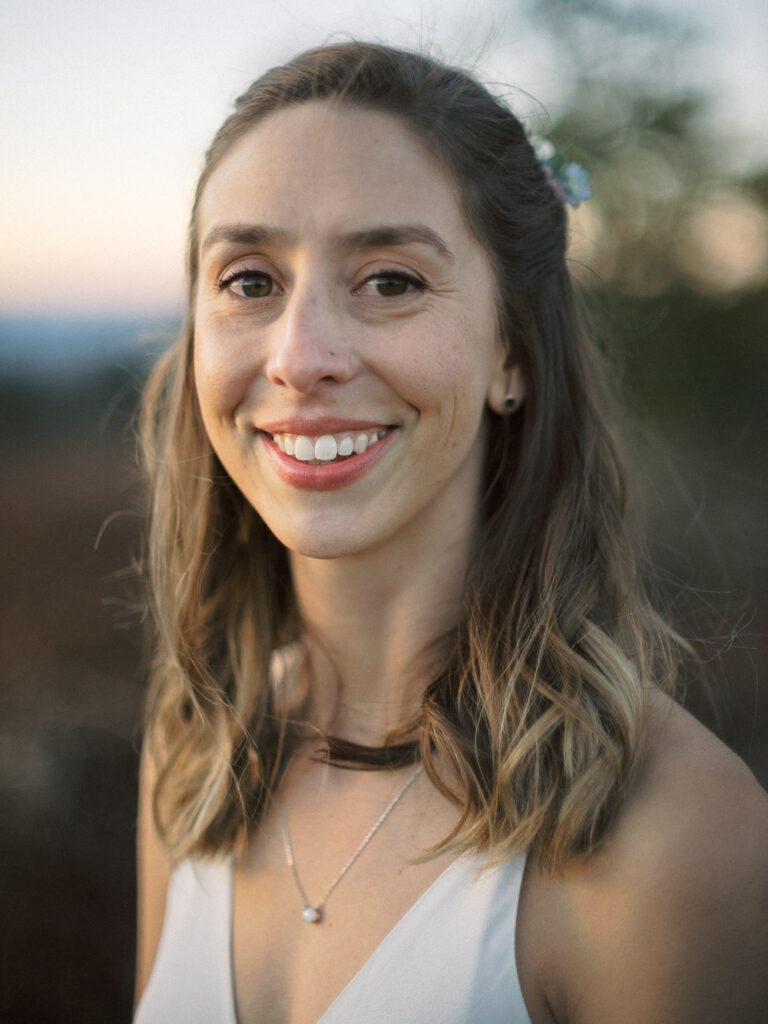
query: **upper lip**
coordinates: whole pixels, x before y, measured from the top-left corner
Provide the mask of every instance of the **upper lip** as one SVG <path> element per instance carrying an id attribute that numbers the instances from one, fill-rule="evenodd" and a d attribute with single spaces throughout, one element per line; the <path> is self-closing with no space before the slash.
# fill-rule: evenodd
<path id="1" fill-rule="evenodd" d="M 313 417 L 304 415 L 265 422 L 257 424 L 257 429 L 272 435 L 279 434 L 290 434 L 306 436 L 319 436 L 346 432 L 363 431 L 374 429 L 383 429 L 392 425 L 388 422 L 366 418 L 348 418 L 327 416 Z"/>

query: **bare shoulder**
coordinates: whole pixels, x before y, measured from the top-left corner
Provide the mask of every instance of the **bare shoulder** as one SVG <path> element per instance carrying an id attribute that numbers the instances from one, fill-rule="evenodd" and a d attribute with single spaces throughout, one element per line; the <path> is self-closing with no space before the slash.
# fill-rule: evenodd
<path id="1" fill-rule="evenodd" d="M 147 742 L 142 750 L 139 785 L 139 801 L 137 831 L 137 952 L 135 997 L 137 1002 L 147 984 L 160 939 L 164 917 L 166 896 L 171 870 L 170 861 L 155 826 L 153 808 L 153 797 L 157 774 L 157 765 Z"/>
<path id="2" fill-rule="evenodd" d="M 725 886 L 739 883 L 743 872 L 756 871 L 761 878 L 768 868 L 768 796 L 743 761 L 687 712 L 659 692 L 652 699 L 646 745 L 637 779 L 618 824 L 614 845 L 617 870 L 623 859 L 635 866 L 635 851 L 646 858 L 648 867 L 658 862 L 658 872 L 672 873 L 676 883 L 694 885 L 698 881 Z M 608 860 L 613 851 L 609 843 Z"/>
<path id="3" fill-rule="evenodd" d="M 617 827 L 615 839 L 616 853 L 628 853 L 627 844 L 635 845 L 640 839 L 639 830 L 645 831 L 652 821 L 657 824 L 648 841 L 668 848 L 669 855 L 687 853 L 692 843 L 698 852 L 696 859 L 703 867 L 726 851 L 730 859 L 739 854 L 733 847 L 739 841 L 742 855 L 747 858 L 753 853 L 765 853 L 765 844 L 768 839 L 768 796 L 741 759 L 687 712 L 661 693 L 654 693 L 651 702 L 646 743 L 638 774 Z"/>
<path id="4" fill-rule="evenodd" d="M 522 924 L 530 929 L 520 936 L 530 958 L 524 963 L 534 1000 L 548 988 L 537 1020 L 596 1024 L 618 1020 L 648 1024 L 723 1024 L 734 1019 L 747 1024 L 764 1020 L 768 992 L 768 796 L 741 760 L 696 720 L 660 693 L 653 697 L 644 754 L 632 789 L 610 838 L 594 857 L 553 879 L 531 869 Z M 546 981 L 542 968 L 546 960 L 562 965 L 554 981 Z"/>

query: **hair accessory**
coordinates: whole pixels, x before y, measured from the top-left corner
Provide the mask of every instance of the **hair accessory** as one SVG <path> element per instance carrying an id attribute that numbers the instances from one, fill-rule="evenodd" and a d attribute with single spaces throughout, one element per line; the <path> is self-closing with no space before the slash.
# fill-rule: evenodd
<path id="1" fill-rule="evenodd" d="M 579 163 L 574 161 L 565 162 L 550 140 L 539 137 L 532 137 L 530 141 L 536 156 L 553 190 L 561 203 L 577 208 L 581 203 L 590 199 L 593 194 L 588 171 Z"/>
<path id="2" fill-rule="evenodd" d="M 303 903 L 302 918 L 304 922 L 318 924 L 322 922 L 325 905 L 329 897 L 378 831 L 418 776 L 423 770 L 423 765 L 420 765 L 393 799 L 366 835 L 361 843 L 333 881 L 321 899 L 314 905 L 309 901 L 299 877 L 295 861 L 285 808 L 282 809 L 282 827 L 286 861 L 292 872 L 296 886 Z"/>
<path id="3" fill-rule="evenodd" d="M 512 412 L 516 405 L 516 399 L 514 395 L 510 393 L 505 395 L 503 402 L 503 407 L 505 412 Z"/>

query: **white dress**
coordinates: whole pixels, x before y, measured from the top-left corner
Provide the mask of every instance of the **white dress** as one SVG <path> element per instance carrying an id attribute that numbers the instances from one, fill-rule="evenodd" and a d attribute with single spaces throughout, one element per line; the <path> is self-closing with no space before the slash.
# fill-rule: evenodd
<path id="1" fill-rule="evenodd" d="M 464 856 L 451 863 L 396 924 L 321 1017 L 317 1024 L 530 1024 L 519 983 L 515 959 L 515 926 L 525 860 L 524 854 L 480 872 L 480 860 Z M 186 860 L 175 870 L 170 882 L 163 930 L 154 966 L 134 1019 L 136 1024 L 237 1024 L 233 989 L 231 937 L 232 929 L 233 859 L 229 857 L 215 860 Z"/>

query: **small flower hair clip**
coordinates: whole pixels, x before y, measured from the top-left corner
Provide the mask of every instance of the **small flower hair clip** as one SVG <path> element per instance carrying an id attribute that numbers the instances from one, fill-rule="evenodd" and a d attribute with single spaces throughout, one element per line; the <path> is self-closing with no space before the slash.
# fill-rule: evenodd
<path id="1" fill-rule="evenodd" d="M 565 162 L 550 140 L 539 137 L 534 137 L 530 140 L 536 156 L 555 194 L 561 203 L 566 204 L 575 209 L 583 202 L 593 197 L 589 173 L 582 165 L 575 161 Z"/>

